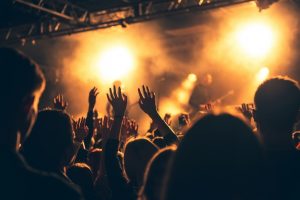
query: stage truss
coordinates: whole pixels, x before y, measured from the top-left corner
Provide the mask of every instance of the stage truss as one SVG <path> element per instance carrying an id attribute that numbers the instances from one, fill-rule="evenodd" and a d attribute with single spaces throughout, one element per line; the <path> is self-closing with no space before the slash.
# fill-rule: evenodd
<path id="1" fill-rule="evenodd" d="M 0 30 L 0 44 L 4 45 L 6 44 L 19 43 L 24 44 L 29 41 L 33 42 L 38 39 L 50 37 L 55 37 L 93 30 L 106 28 L 114 26 L 119 26 L 126 27 L 131 24 L 151 20 L 162 17 L 185 13 L 201 11 L 240 4 L 250 2 L 254 2 L 254 0 L 137 0 L 133 1 L 125 0 L 121 1 L 118 5 L 103 8 L 99 7 L 92 8 L 88 8 L 81 2 L 62 0 L 15 0 L 13 3 L 14 8 L 33 15 L 35 19 L 32 22 L 6 28 Z M 276 0 L 261 0 L 256 2 L 260 10 L 266 8 Z"/>

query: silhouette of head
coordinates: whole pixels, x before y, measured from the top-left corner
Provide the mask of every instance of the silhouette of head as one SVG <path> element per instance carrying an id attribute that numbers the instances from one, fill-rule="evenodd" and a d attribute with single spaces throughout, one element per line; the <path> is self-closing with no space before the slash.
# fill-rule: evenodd
<path id="1" fill-rule="evenodd" d="M 36 122 L 34 126 L 30 135 L 23 145 L 22 152 L 29 164 L 34 167 L 46 171 L 52 171 L 61 170 L 62 167 L 68 165 L 73 155 L 73 139 L 74 135 L 70 116 L 63 111 L 55 110 L 45 110 L 39 112 Z"/>
<path id="2" fill-rule="evenodd" d="M 164 183 L 164 178 L 166 175 L 168 171 L 169 167 L 169 162 L 174 154 L 175 154 L 175 148 L 165 148 L 156 153 L 153 157 L 149 162 L 146 169 L 144 177 L 144 181 L 143 186 L 140 191 L 140 199 L 154 200 L 159 199 L 162 191 L 162 187 Z"/>
<path id="3" fill-rule="evenodd" d="M 86 164 L 84 163 L 75 163 L 75 164 L 68 168 L 66 173 L 68 177 L 72 180 L 72 182 L 78 185 L 82 188 L 92 189 L 93 187 L 93 181 L 91 168 Z"/>
<path id="4" fill-rule="evenodd" d="M 263 135 L 267 132 L 276 132 L 274 134 L 280 132 L 284 133 L 289 132 L 290 135 L 297 118 L 298 113 L 300 106 L 300 91 L 297 82 L 291 79 L 284 77 L 275 77 L 267 80 L 259 86 L 255 94 L 254 101 L 256 109 L 254 111 L 254 118 L 256 122 L 258 127 Z"/>
<path id="5" fill-rule="evenodd" d="M 175 155 L 167 183 L 167 188 L 164 194 L 165 199 L 245 199 L 257 199 L 258 190 L 262 187 L 260 177 L 262 177 L 261 171 L 262 159 L 260 144 L 249 127 L 244 122 L 238 118 L 228 114 L 222 114 L 220 115 L 208 115 L 196 122 L 186 134 L 179 146 Z"/>
<path id="6" fill-rule="evenodd" d="M 34 123 L 38 110 L 39 99 L 45 87 L 45 78 L 39 66 L 23 54 L 21 52 L 8 48 L 0 48 L 0 66 L 2 69 L 2 76 L 0 79 L 0 89 L 2 94 L 0 100 L 1 106 L 2 104 L 0 125 L 2 128 L 2 134 L 12 130 L 21 134 L 21 139 L 24 140 L 32 127 Z M 0 137 L 10 137 L 8 135 Z M 6 141 L 3 140 L 1 143 Z"/>
<path id="7" fill-rule="evenodd" d="M 137 186 L 141 186 L 142 185 L 144 173 L 146 168 L 147 164 L 154 154 L 158 151 L 158 147 L 148 140 L 143 138 L 139 138 L 139 139 L 132 140 L 127 143 L 125 147 L 124 158 L 124 167 L 127 175 L 129 179 L 132 183 L 133 184 Z"/>
<path id="8" fill-rule="evenodd" d="M 68 168 L 66 172 L 67 176 L 71 179 L 71 181 L 80 187 L 84 195 L 85 199 L 96 199 L 96 197 L 94 193 L 93 185 L 93 181 L 92 172 L 90 168 L 87 164 L 83 163 L 75 163 L 75 164 Z"/>

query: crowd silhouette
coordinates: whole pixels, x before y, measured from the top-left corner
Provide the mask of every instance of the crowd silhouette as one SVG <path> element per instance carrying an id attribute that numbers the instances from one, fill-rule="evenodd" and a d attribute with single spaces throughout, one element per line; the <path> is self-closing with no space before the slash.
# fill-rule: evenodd
<path id="1" fill-rule="evenodd" d="M 102 200 L 137 200 L 226 199 L 230 200 L 271 199 L 299 199 L 300 163 L 300 134 L 294 128 L 300 117 L 300 89 L 297 82 L 287 77 L 277 76 L 264 81 L 257 89 L 254 96 L 254 108 L 243 103 L 236 111 L 216 112 L 211 105 L 206 105 L 206 112 L 192 119 L 187 113 L 182 113 L 178 119 L 180 130 L 174 131 L 170 125 L 170 115 L 160 116 L 157 110 L 155 93 L 145 85 L 137 89 L 140 109 L 152 120 L 147 133 L 140 133 L 136 121 L 126 116 L 127 98 L 119 86 L 112 86 L 107 94 L 107 99 L 112 109 L 112 116 L 98 116 L 95 107 L 98 95 L 103 95 L 100 88 L 92 88 L 89 94 L 87 115 L 78 119 L 73 119 L 66 109 L 68 105 L 62 94 L 54 98 L 53 107 L 38 111 L 39 100 L 45 88 L 46 80 L 39 66 L 22 52 L 9 48 L 0 48 L 0 65 L 3 70 L 0 84 L 2 95 L 0 99 L 1 110 L 0 173 L 1 199 L 73 199 Z M 254 126 L 250 124 L 251 119 L 255 122 Z"/>

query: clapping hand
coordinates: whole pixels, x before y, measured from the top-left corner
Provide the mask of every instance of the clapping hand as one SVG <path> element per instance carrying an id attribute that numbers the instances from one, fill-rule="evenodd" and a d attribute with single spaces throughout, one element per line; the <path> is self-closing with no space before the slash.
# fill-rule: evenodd
<path id="1" fill-rule="evenodd" d="M 54 103 L 54 107 L 55 109 L 65 111 L 68 105 L 68 104 L 64 99 L 63 95 L 59 94 L 59 95 L 55 97 L 53 103 Z"/>

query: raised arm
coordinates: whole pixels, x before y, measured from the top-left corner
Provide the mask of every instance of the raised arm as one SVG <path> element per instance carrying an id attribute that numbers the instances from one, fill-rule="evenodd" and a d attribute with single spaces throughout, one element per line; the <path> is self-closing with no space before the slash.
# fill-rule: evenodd
<path id="1" fill-rule="evenodd" d="M 87 137 L 88 133 L 88 127 L 86 125 L 86 119 L 84 118 L 79 118 L 77 122 L 76 120 L 73 124 L 74 134 L 74 147 L 73 149 L 74 155 L 72 159 L 72 162 L 75 161 L 76 158 L 79 150 L 81 146 L 82 145 L 85 138 Z"/>
<path id="2" fill-rule="evenodd" d="M 107 98 L 110 104 L 112 105 L 113 109 L 114 121 L 112 125 L 111 133 L 109 137 L 111 139 L 115 139 L 119 141 L 120 141 L 120 131 L 124 115 L 126 110 L 127 104 L 127 96 L 121 92 L 121 88 L 120 87 L 116 88 L 114 85 L 113 90 L 110 87 L 109 92 L 109 94 L 107 94 Z"/>
<path id="3" fill-rule="evenodd" d="M 90 149 L 91 140 L 93 136 L 94 130 L 94 121 L 93 119 L 94 109 L 96 102 L 97 95 L 99 94 L 98 89 L 95 87 L 90 90 L 88 100 L 88 111 L 86 121 L 86 123 L 89 129 L 88 135 L 85 139 L 84 141 L 86 149 Z"/>
<path id="4" fill-rule="evenodd" d="M 117 88 L 114 86 L 112 90 L 111 87 L 107 96 L 109 103 L 112 105 L 113 109 L 114 120 L 112 124 L 111 131 L 108 137 L 107 143 L 106 143 L 104 152 L 105 156 L 105 167 L 107 178 L 109 184 L 113 195 L 112 199 L 133 199 L 133 191 L 123 173 L 122 167 L 117 155 L 119 145 L 121 136 L 121 127 L 125 112 L 127 104 L 127 96 L 121 92 L 121 87 Z"/>
<path id="5" fill-rule="evenodd" d="M 140 97 L 139 102 L 140 107 L 152 120 L 157 126 L 162 135 L 165 139 L 166 141 L 169 145 L 178 143 L 178 139 L 174 132 L 173 131 L 164 120 L 165 119 L 162 119 L 157 110 L 155 98 L 155 93 L 151 91 L 150 91 L 148 87 L 142 86 L 141 90 L 139 87 L 138 91 L 139 97 Z"/>

